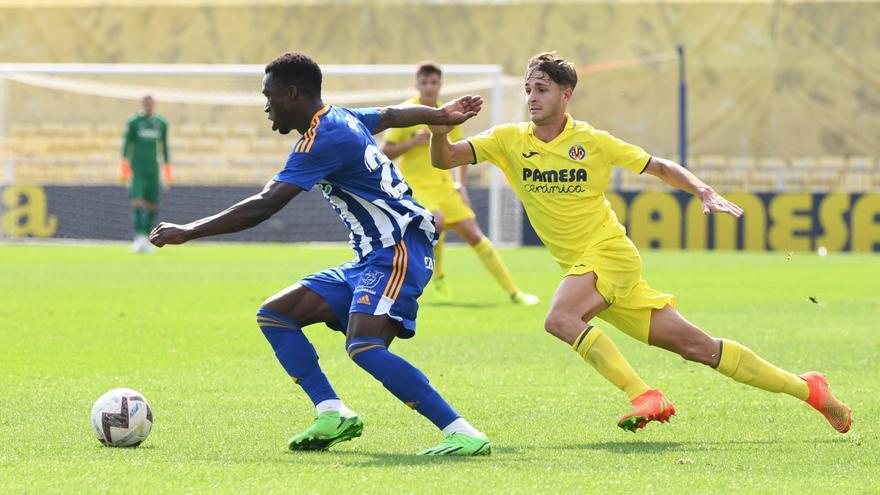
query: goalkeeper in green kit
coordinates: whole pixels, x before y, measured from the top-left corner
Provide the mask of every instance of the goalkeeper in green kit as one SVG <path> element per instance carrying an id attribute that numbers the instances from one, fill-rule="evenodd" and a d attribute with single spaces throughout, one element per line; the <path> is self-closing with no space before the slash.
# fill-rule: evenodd
<path id="1" fill-rule="evenodd" d="M 128 120 L 124 135 L 120 168 L 122 182 L 129 184 L 129 196 L 133 210 L 134 240 L 130 251 L 140 253 L 148 253 L 152 251 L 152 247 L 147 238 L 154 224 L 162 181 L 167 187 L 171 182 L 171 165 L 167 138 L 168 130 L 168 122 L 161 116 L 154 113 L 155 100 L 148 95 L 141 99 L 143 110 L 134 115 Z M 160 147 L 164 158 L 161 178 L 158 157 Z"/>

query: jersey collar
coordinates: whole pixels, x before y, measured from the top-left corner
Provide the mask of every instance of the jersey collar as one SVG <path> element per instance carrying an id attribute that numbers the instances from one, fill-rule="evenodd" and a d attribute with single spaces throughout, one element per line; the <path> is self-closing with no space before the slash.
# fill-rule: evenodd
<path id="1" fill-rule="evenodd" d="M 564 137 L 576 127 L 576 123 L 570 113 L 565 113 L 566 121 L 565 126 L 560 134 L 555 137 L 551 142 L 543 144 L 550 144 Z M 528 128 L 528 134 L 535 138 L 535 139 L 542 143 L 544 142 L 534 136 L 534 123 L 530 121 Z"/>
<path id="2" fill-rule="evenodd" d="M 417 95 L 405 101 L 405 103 L 407 103 L 417 105 L 421 105 L 422 103 L 421 102 L 420 95 Z M 433 108 L 438 108 L 443 107 L 444 103 L 438 96 L 437 101 L 437 106 Z"/>
<path id="3" fill-rule="evenodd" d="M 328 112 L 330 108 L 330 104 L 325 104 L 323 108 L 316 112 L 310 121 L 313 124 L 322 116 Z"/>

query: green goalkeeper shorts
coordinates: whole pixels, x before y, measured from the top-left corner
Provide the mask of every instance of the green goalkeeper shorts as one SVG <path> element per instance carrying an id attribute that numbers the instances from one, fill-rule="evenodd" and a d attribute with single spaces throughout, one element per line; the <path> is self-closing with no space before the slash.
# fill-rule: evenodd
<path id="1" fill-rule="evenodd" d="M 129 198 L 133 200 L 138 199 L 142 199 L 149 203 L 156 204 L 158 203 L 160 192 L 160 181 L 158 176 L 147 176 L 135 174 L 132 177 L 129 190 Z"/>

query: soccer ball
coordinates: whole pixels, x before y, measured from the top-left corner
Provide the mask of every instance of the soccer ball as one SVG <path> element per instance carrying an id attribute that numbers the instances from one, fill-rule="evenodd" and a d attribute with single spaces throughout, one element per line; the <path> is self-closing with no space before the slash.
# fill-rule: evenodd
<path id="1" fill-rule="evenodd" d="M 133 390 L 125 388 L 116 388 L 100 396 L 92 408 L 91 419 L 92 426 L 99 441 L 106 446 L 119 447 L 136 447 L 142 443 L 150 433 L 153 422 L 152 410 L 144 397 L 139 393 Z"/>

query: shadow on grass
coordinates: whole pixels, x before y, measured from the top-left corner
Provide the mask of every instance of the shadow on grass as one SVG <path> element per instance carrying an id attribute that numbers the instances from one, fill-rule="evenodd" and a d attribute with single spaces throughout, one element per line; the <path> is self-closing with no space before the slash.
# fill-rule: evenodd
<path id="1" fill-rule="evenodd" d="M 418 456 L 412 453 L 369 452 L 355 451 L 340 451 L 330 452 L 288 452 L 292 456 L 309 456 L 316 460 L 326 454 L 328 461 L 332 458 L 341 467 L 372 467 L 395 466 L 412 466 L 435 465 L 474 462 L 481 462 L 481 459 L 488 459 L 492 456 L 465 457 L 451 456 Z M 331 465 L 335 462 L 331 461 Z"/>
<path id="2" fill-rule="evenodd" d="M 517 462 L 531 462 L 535 460 L 534 456 L 524 455 L 534 450 L 515 446 L 507 446 L 499 447 L 493 444 L 491 456 L 462 457 L 458 456 L 418 456 L 413 452 L 368 452 L 357 450 L 310 451 L 287 452 L 285 458 L 290 459 L 290 456 L 303 456 L 298 459 L 320 460 L 325 455 L 329 466 L 344 467 L 371 467 L 394 466 L 423 466 L 475 462 L 486 462 L 500 455 L 504 457 L 504 463 Z"/>
<path id="3" fill-rule="evenodd" d="M 775 440 L 730 440 L 708 441 L 658 442 L 640 441 L 622 442 L 624 441 L 584 443 L 560 446 L 559 448 L 567 450 L 599 450 L 619 454 L 637 454 L 667 452 L 720 451 L 755 449 L 764 446 L 778 446 L 782 448 L 789 448 L 799 444 L 803 446 L 821 444 L 843 444 L 852 443 L 846 438 L 838 438 L 836 439 L 783 441 Z"/>

